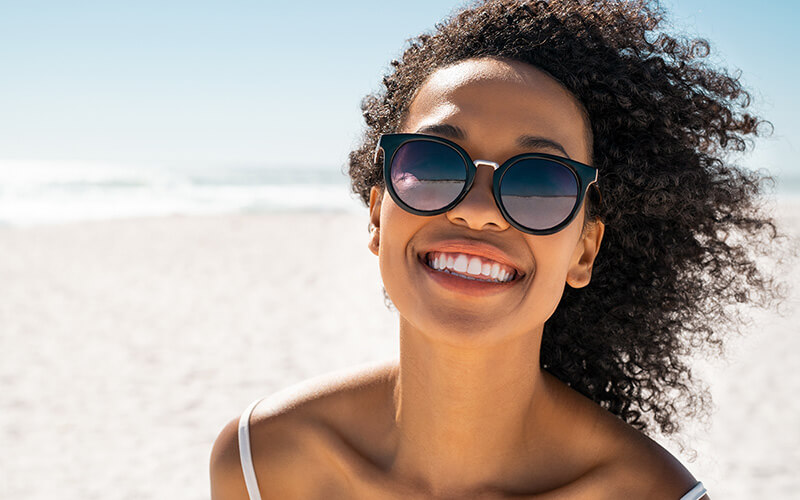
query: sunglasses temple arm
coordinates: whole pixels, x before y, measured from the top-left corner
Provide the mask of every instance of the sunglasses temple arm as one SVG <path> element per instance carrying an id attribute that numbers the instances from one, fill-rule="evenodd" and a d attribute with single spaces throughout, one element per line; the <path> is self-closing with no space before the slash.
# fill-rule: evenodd
<path id="1" fill-rule="evenodd" d="M 593 183 L 593 186 L 598 196 L 598 205 L 602 205 L 603 203 L 603 199 L 601 191 L 600 192 L 599 188 L 596 183 Z"/>

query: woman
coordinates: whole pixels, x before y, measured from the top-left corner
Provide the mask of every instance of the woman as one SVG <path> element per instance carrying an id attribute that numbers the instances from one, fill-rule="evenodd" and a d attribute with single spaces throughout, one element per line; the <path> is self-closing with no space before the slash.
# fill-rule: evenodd
<path id="1" fill-rule="evenodd" d="M 679 429 L 678 418 L 705 410 L 707 391 L 696 393 L 685 357 L 700 344 L 720 346 L 720 333 L 736 325 L 720 305 L 776 297 L 770 277 L 761 272 L 745 247 L 727 242 L 725 232 L 742 231 L 754 247 L 775 237 L 773 222 L 755 210 L 761 178 L 719 160 L 726 149 L 744 149 L 743 135 L 756 134 L 757 119 L 741 112 L 749 97 L 736 80 L 692 61 L 706 43 L 651 37 L 662 15 L 644 3 L 530 2 L 484 1 L 438 25 L 435 34 L 418 36 L 384 79 L 385 91 L 368 96 L 361 104 L 368 127 L 360 147 L 349 155 L 352 188 L 370 208 L 369 249 L 378 257 L 385 290 L 400 315 L 400 360 L 257 402 L 224 428 L 212 451 L 211 476 L 213 499 L 282 498 L 493 498 L 580 499 L 589 498 L 708 499 L 703 486 L 678 460 L 643 433 L 653 429 L 672 435 Z"/>

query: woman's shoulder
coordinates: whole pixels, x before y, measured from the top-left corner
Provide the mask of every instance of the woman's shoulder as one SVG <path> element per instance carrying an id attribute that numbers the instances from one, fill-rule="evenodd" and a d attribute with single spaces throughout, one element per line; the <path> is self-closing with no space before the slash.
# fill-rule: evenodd
<path id="1" fill-rule="evenodd" d="M 369 415 L 371 400 L 370 393 L 378 393 L 373 389 L 391 369 L 392 363 L 386 362 L 370 363 L 318 376 L 264 397 L 252 408 L 248 421 L 251 454 L 257 479 L 262 493 L 268 490 L 271 495 L 288 498 L 306 498 L 319 488 L 319 483 L 329 481 L 325 476 L 330 467 L 330 450 L 342 446 L 340 433 L 347 429 L 348 416 L 358 413 Z M 241 414 L 232 418 L 218 435 L 211 453 L 211 480 L 212 498 L 248 499 L 242 470 L 239 446 L 239 428 Z M 358 405 L 364 405 L 363 412 L 358 411 Z M 363 430 L 369 440 L 369 428 Z"/>
<path id="2" fill-rule="evenodd" d="M 655 499 L 678 500 L 699 482 L 684 465 L 673 455 L 659 444 L 639 431 L 631 428 L 624 442 L 609 458 L 604 467 L 606 471 L 605 476 L 619 488 L 632 493 L 637 493 L 637 497 Z"/>
<path id="3" fill-rule="evenodd" d="M 266 493 L 265 485 L 269 485 L 269 492 L 280 492 L 295 497 L 295 491 L 288 489 L 298 482 L 294 480 L 298 471 L 291 460 L 285 460 L 295 456 L 300 446 L 302 437 L 308 434 L 304 432 L 297 432 L 295 423 L 290 415 L 276 415 L 253 422 L 252 417 L 249 423 L 249 436 L 251 457 L 262 495 Z M 245 482 L 240 445 L 240 414 L 231 419 L 224 427 L 215 440 L 210 458 L 211 499 L 244 500 L 250 499 Z"/>
<path id="4" fill-rule="evenodd" d="M 574 426 L 584 429 L 581 446 L 596 454 L 596 464 L 586 477 L 591 477 L 595 488 L 599 491 L 615 491 L 620 498 L 642 498 L 678 500 L 696 484 L 697 480 L 677 458 L 657 442 L 584 396 L 564 384 L 566 404 L 565 408 L 580 419 Z"/>
<path id="5" fill-rule="evenodd" d="M 673 455 L 656 442 L 634 429 L 633 432 L 639 436 L 634 437 L 622 447 L 622 451 L 608 462 L 606 477 L 613 481 L 617 488 L 636 494 L 636 497 L 655 499 L 676 500 L 680 499 L 699 482 L 686 467 Z"/>

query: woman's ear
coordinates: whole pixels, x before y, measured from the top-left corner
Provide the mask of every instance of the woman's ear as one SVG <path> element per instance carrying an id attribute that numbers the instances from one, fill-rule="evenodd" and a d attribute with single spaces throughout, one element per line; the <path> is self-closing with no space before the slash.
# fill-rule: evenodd
<path id="1" fill-rule="evenodd" d="M 591 277 L 592 267 L 600 247 L 604 232 L 604 225 L 600 220 L 596 220 L 585 230 L 577 244 L 572 257 L 566 280 L 567 284 L 573 288 L 582 288 L 589 284 Z"/>
<path id="2" fill-rule="evenodd" d="M 380 240 L 380 219 L 381 203 L 383 195 L 383 190 L 374 185 L 370 191 L 369 207 L 370 215 L 370 238 L 368 243 L 368 247 L 373 254 L 378 255 L 379 244 Z"/>

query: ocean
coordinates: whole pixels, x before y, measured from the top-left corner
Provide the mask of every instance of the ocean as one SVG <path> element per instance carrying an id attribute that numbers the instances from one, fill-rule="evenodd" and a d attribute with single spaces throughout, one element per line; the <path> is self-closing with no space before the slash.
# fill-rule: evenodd
<path id="1" fill-rule="evenodd" d="M 73 162 L 0 161 L 0 225 L 21 226 L 148 216 L 280 212 L 284 211 L 339 212 L 365 213 L 366 209 L 349 190 L 349 180 L 338 167 L 320 168 L 228 167 L 180 167 L 170 168 L 115 166 Z"/>

